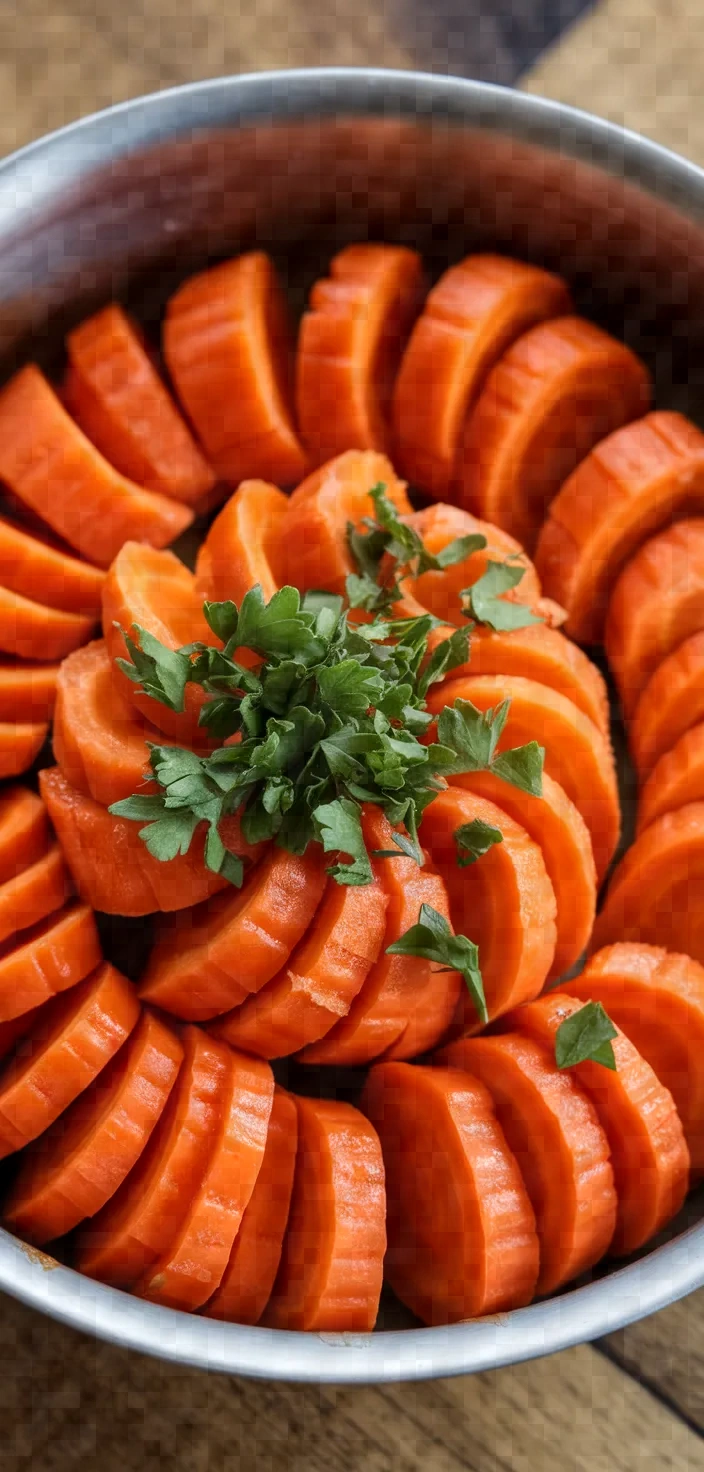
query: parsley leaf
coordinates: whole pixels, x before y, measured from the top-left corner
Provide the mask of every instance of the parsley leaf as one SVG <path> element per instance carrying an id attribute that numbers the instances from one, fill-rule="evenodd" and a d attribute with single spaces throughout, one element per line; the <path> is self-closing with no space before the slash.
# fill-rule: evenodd
<path id="1" fill-rule="evenodd" d="M 457 863 L 459 867 L 467 867 L 474 863 L 483 856 L 496 844 L 503 842 L 503 835 L 501 830 L 487 823 L 481 819 L 476 818 L 458 827 L 455 831 L 455 838 L 458 850 Z"/>
<path id="2" fill-rule="evenodd" d="M 617 1030 L 600 1002 L 590 1001 L 564 1019 L 560 1025 L 555 1036 L 555 1058 L 558 1068 L 566 1069 L 588 1060 L 596 1062 L 611 1070 L 616 1071 L 616 1063 L 612 1043 L 617 1034 Z"/>
<path id="3" fill-rule="evenodd" d="M 324 852 L 336 851 L 349 857 L 352 863 L 336 862 L 325 871 L 339 883 L 365 885 L 371 882 L 372 870 L 361 827 L 361 810 L 358 804 L 345 797 L 317 807 L 313 814 Z"/>
<path id="4" fill-rule="evenodd" d="M 517 555 L 502 562 L 489 561 L 483 575 L 472 585 L 462 591 L 460 597 L 467 600 L 463 610 L 466 615 L 496 631 L 510 631 L 541 622 L 541 618 L 533 613 L 527 605 L 506 600 L 503 595 L 518 585 L 525 573 L 525 565 Z"/>
<path id="5" fill-rule="evenodd" d="M 429 905 L 423 904 L 420 908 L 418 923 L 412 927 L 392 945 L 387 948 L 387 954 L 396 955 L 418 956 L 438 963 L 443 970 L 456 970 L 461 973 L 475 1006 L 480 1021 L 485 1024 L 489 1019 L 479 962 L 478 947 L 464 935 L 454 935 L 446 918 Z"/>
<path id="6" fill-rule="evenodd" d="M 130 657 L 130 661 L 120 658 L 116 658 L 116 664 L 133 683 L 140 686 L 145 693 L 175 711 L 180 712 L 184 709 L 185 688 L 191 674 L 191 660 L 183 652 L 170 649 L 154 637 L 149 631 L 138 625 L 132 626 L 138 636 L 138 643 L 117 623 L 116 626 L 122 634 Z"/>
<path id="7" fill-rule="evenodd" d="M 534 796 L 542 796 L 542 776 L 545 751 L 536 741 L 497 754 L 496 748 L 505 726 L 510 707 L 510 699 L 506 699 L 497 706 L 482 712 L 469 701 L 457 699 L 452 707 L 444 707 L 438 718 L 438 735 L 440 743 L 455 752 L 455 759 L 443 774 L 449 777 L 466 772 L 489 770 L 514 786 Z"/>

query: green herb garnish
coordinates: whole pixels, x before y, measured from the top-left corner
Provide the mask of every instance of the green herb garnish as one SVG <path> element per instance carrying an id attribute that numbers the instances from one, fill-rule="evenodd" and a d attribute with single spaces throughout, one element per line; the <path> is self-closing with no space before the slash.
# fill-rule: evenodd
<path id="1" fill-rule="evenodd" d="M 503 842 L 503 835 L 501 830 L 487 823 L 481 819 L 476 818 L 455 829 L 455 839 L 458 850 L 457 863 L 459 867 L 467 867 L 473 864 L 482 857 L 495 845 Z"/>
<path id="2" fill-rule="evenodd" d="M 617 1035 L 617 1030 L 600 1002 L 590 1001 L 564 1019 L 560 1025 L 555 1036 L 555 1058 L 558 1068 L 566 1069 L 588 1060 L 594 1061 L 611 1070 L 616 1071 L 616 1063 L 612 1042 Z"/>
<path id="3" fill-rule="evenodd" d="M 387 948 L 387 954 L 420 957 L 437 962 L 440 970 L 460 972 L 474 1003 L 480 1022 L 485 1023 L 489 1021 L 477 946 L 464 935 L 454 935 L 446 918 L 429 905 L 423 904 L 420 909 L 418 924 L 410 927 L 400 939 Z"/>

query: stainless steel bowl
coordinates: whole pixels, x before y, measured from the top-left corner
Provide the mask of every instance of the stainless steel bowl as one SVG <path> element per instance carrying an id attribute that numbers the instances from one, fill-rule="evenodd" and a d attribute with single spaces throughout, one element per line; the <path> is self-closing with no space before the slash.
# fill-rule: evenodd
<path id="1" fill-rule="evenodd" d="M 75 124 L 25 149 L 0 166 L 0 367 L 5 374 L 28 353 L 54 363 L 65 327 L 114 293 L 127 293 L 145 317 L 156 316 L 167 293 L 190 268 L 257 242 L 273 250 L 299 298 L 338 242 L 373 235 L 418 245 L 438 268 L 469 250 L 491 246 L 546 264 L 568 275 L 581 308 L 625 337 L 647 358 L 655 374 L 660 405 L 685 409 L 700 419 L 704 320 L 704 173 L 644 139 L 556 104 L 482 84 L 433 76 L 369 70 L 330 70 L 265 74 L 201 83 L 132 102 Z M 0 1288 L 78 1328 L 164 1358 L 247 1376 L 346 1383 L 421 1378 L 486 1369 L 550 1352 L 606 1333 L 668 1304 L 704 1282 L 704 1204 L 693 1199 L 665 1244 L 583 1286 L 518 1312 L 441 1329 L 384 1329 L 370 1336 L 312 1335 L 224 1325 L 153 1306 L 87 1280 L 0 1230 Z"/>

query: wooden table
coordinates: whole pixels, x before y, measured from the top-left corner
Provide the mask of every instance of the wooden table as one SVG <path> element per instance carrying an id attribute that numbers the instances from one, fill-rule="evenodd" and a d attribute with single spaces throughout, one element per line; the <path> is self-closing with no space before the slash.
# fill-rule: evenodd
<path id="1" fill-rule="evenodd" d="M 167 1472 L 343 1472 L 456 1472 L 571 1472 L 693 1472 L 704 1467 L 704 1292 L 601 1343 L 510 1369 L 454 1380 L 362 1390 L 301 1389 L 204 1375 L 97 1344 L 4 1298 L 0 1307 L 0 1467 L 37 1472 Z M 379 64 L 459 71 L 507 65 L 491 35 L 473 49 L 459 31 L 448 40 L 448 16 L 470 14 L 473 5 L 432 0 L 337 0 L 333 8 L 314 7 L 310 0 L 261 0 L 243 7 L 217 0 L 118 0 L 0 0 L 0 153 L 96 108 L 147 90 L 230 71 L 309 64 Z M 650 133 L 704 163 L 704 115 L 699 100 L 704 42 L 700 0 L 602 0 L 523 81 L 527 88 L 579 104 Z"/>

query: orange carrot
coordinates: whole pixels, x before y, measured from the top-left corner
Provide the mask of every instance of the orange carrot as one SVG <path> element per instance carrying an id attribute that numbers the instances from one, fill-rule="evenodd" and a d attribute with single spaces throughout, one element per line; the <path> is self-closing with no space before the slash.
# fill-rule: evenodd
<path id="1" fill-rule="evenodd" d="M 20 711 L 30 723 L 45 723 L 51 719 L 55 703 L 57 679 L 60 667 L 58 663 L 46 664 L 30 664 L 18 661 L 0 662 L 0 722 L 11 722 Z"/>
<path id="2" fill-rule="evenodd" d="M 409 1057 L 438 1044 L 454 1017 L 462 983 L 457 973 L 443 971 L 424 958 L 388 955 L 386 950 L 418 922 L 422 904 L 429 905 L 449 921 L 448 897 L 443 881 L 427 864 L 422 868 L 398 851 L 398 857 L 376 860 L 383 889 L 387 897 L 385 932 L 378 957 L 348 1010 L 319 1041 L 302 1050 L 300 1061 L 311 1064 L 359 1065 L 382 1055 Z M 363 828 L 368 849 L 394 851 L 394 830 L 379 808 L 371 805 L 363 813 Z"/>
<path id="3" fill-rule="evenodd" d="M 73 422 L 39 369 L 31 364 L 19 371 L 0 393 L 0 475 L 20 501 L 34 511 L 85 558 L 107 568 L 123 544 L 130 539 L 141 539 L 159 547 L 175 539 L 193 520 L 193 512 L 179 503 L 145 490 L 115 472 Z"/>
<path id="4" fill-rule="evenodd" d="M 616 431 L 595 448 L 573 472 L 552 504 L 536 550 L 536 563 L 547 593 L 568 610 L 567 632 L 582 643 L 597 643 L 602 637 L 611 589 L 619 573 L 644 540 L 685 508 L 704 504 L 704 435 L 680 414 L 658 411 Z"/>
<path id="5" fill-rule="evenodd" d="M 89 1086 L 118 1050 L 136 1024 L 141 1010 L 136 995 L 128 980 L 105 961 L 97 970 L 52 1004 L 45 1017 L 36 1026 L 36 1034 L 27 1038 L 0 1074 L 0 1158 L 21 1148 L 44 1132 L 73 1101 Z"/>
<path id="6" fill-rule="evenodd" d="M 424 285 L 420 255 L 406 247 L 361 242 L 346 247 L 331 260 L 328 277 L 315 283 L 299 328 L 296 370 L 296 401 L 301 435 L 316 465 L 353 447 L 388 452 L 390 447 L 389 415 L 393 382 L 413 322 L 420 309 Z"/>
<path id="7" fill-rule="evenodd" d="M 436 498 L 448 498 L 454 483 L 457 457 L 464 421 L 491 368 L 517 337 L 539 321 L 569 311 L 570 299 L 566 285 L 558 277 L 521 262 L 489 254 L 469 256 L 445 272 L 430 292 L 423 311 L 414 328 L 397 377 L 392 405 L 398 463 L 410 480 Z"/>
<path id="8" fill-rule="evenodd" d="M 533 1297 L 539 1269 L 539 1248 L 534 1215 L 518 1166 L 498 1122 L 489 1093 L 482 1084 L 455 1068 L 421 1068 L 405 1063 L 379 1063 L 370 1070 L 360 1104 L 380 1134 L 386 1175 L 388 1248 L 384 1272 L 396 1295 L 426 1324 L 439 1325 L 522 1307 Z"/>
<path id="9" fill-rule="evenodd" d="M 144 1011 L 124 1046 L 78 1099 L 25 1156 L 4 1205 L 5 1225 L 26 1240 L 40 1245 L 67 1233 L 86 1217 L 91 1217 L 113 1196 L 141 1154 L 165 1106 L 176 1079 L 183 1054 L 182 1046 L 172 1029 L 154 1015 Z"/>
<path id="10" fill-rule="evenodd" d="M 605 635 L 606 652 L 627 719 L 633 716 L 640 696 L 659 664 L 686 639 L 704 627 L 704 518 L 680 521 L 646 542 L 635 555 L 619 577 L 610 602 Z"/>
<path id="11" fill-rule="evenodd" d="M 31 659 L 59 659 L 88 640 L 95 626 L 95 620 L 91 617 L 51 608 L 0 586 L 0 649 L 4 653 Z"/>
<path id="12" fill-rule="evenodd" d="M 384 1169 L 378 1134 L 359 1110 L 344 1101 L 297 1098 L 298 1148 L 290 1213 L 279 1270 L 262 1322 L 277 1328 L 323 1332 L 368 1332 L 375 1326 L 382 1283 L 384 1253 L 386 1248 Z"/>
<path id="13" fill-rule="evenodd" d="M 0 778 L 13 777 L 29 770 L 40 752 L 50 729 L 46 723 L 20 723 L 14 724 L 2 722 L 0 726 Z"/>
<path id="14" fill-rule="evenodd" d="M 556 980 L 574 965 L 588 944 L 593 926 L 596 906 L 596 874 L 589 832 L 580 814 L 558 783 L 544 773 L 542 797 L 534 797 L 490 772 L 466 773 L 450 779 L 450 783 L 494 804 L 521 826 L 541 850 L 546 870 L 555 892 L 557 939 L 553 962 L 546 980 Z"/>
<path id="15" fill-rule="evenodd" d="M 603 878 L 617 846 L 620 824 L 619 802 L 612 750 L 604 735 L 566 697 L 547 687 L 519 676 L 476 676 L 449 680 L 429 691 L 428 708 L 435 713 L 458 698 L 469 701 L 482 711 L 496 707 L 503 699 L 510 698 L 511 704 L 503 735 L 498 744 L 499 751 L 535 740 L 545 748 L 545 772 L 561 785 L 584 819 L 591 836 L 598 879 Z"/>
<path id="16" fill-rule="evenodd" d="M 259 583 L 266 601 L 270 600 L 279 587 L 278 566 L 278 548 L 282 525 L 288 506 L 288 499 L 274 486 L 258 479 L 243 482 L 214 521 L 199 550 L 196 565 L 196 582 L 199 598 L 217 601 L 231 599 L 239 605 L 249 590 Z"/>
<path id="17" fill-rule="evenodd" d="M 657 818 L 640 833 L 615 870 L 592 936 L 592 950 L 619 941 L 640 941 L 685 953 L 704 963 L 704 802 L 694 802 Z"/>
<path id="18" fill-rule="evenodd" d="M 668 952 L 657 946 L 623 943 L 607 947 L 592 956 L 582 974 L 564 989 L 580 1001 L 599 1000 L 616 1026 L 621 1028 L 674 1098 L 690 1152 L 692 1171 L 704 1170 L 704 1074 L 701 1067 L 704 1044 L 704 968 L 687 956 Z"/>
<path id="19" fill-rule="evenodd" d="M 666 753 L 659 759 L 642 789 L 638 800 L 637 833 L 641 832 L 657 819 L 690 803 L 704 803 L 704 721 L 685 733 L 670 751 Z"/>
<path id="20" fill-rule="evenodd" d="M 4 517 L 0 517 L 0 581 L 6 589 L 32 600 L 39 598 L 41 604 L 96 620 L 100 614 L 102 589 L 105 575 L 101 570 L 66 553 L 46 540 L 33 535 Z"/>
<path id="21" fill-rule="evenodd" d="M 686 1195 L 689 1170 L 689 1152 L 671 1093 L 661 1084 L 647 1062 L 623 1033 L 619 1032 L 612 1043 L 616 1065 L 615 1071 L 593 1061 L 583 1061 L 572 1070 L 576 1081 L 592 1101 L 609 1143 L 618 1207 L 616 1226 L 610 1249 L 614 1255 L 626 1255 L 644 1244 L 677 1213 Z M 567 993 L 554 992 L 509 1015 L 504 1024 L 552 1049 L 556 1032 L 563 1021 L 583 1005 Z"/>
<path id="22" fill-rule="evenodd" d="M 243 1215 L 220 1286 L 204 1310 L 209 1317 L 247 1324 L 257 1324 L 270 1298 L 281 1257 L 291 1200 L 297 1151 L 298 1115 L 294 1099 L 276 1085 L 263 1158 L 249 1203 Z"/>
<path id="23" fill-rule="evenodd" d="M 119 472 L 141 486 L 194 506 L 212 490 L 216 479 L 154 366 L 139 329 L 119 305 L 113 302 L 73 330 L 67 337 L 69 368 L 64 388 L 64 402 L 86 436 Z"/>
<path id="24" fill-rule="evenodd" d="M 313 921 L 326 884 L 324 859 L 318 846 L 310 846 L 306 854 L 299 857 L 273 845 L 237 892 L 232 890 L 168 923 L 159 933 L 142 981 L 141 998 L 190 1021 L 212 1018 L 245 1001 L 249 994 L 257 992 L 279 972 Z"/>
<path id="25" fill-rule="evenodd" d="M 608 1249 L 616 1227 L 617 1203 L 608 1141 L 592 1104 L 569 1071 L 560 1071 L 547 1051 L 531 1039 L 515 1033 L 501 1036 L 458 1040 L 436 1057 L 441 1065 L 464 1070 L 487 1087 L 510 1150 L 517 1160 L 535 1215 L 540 1248 L 540 1271 L 536 1288 L 541 1295 L 551 1293 L 598 1262 Z"/>
<path id="26" fill-rule="evenodd" d="M 486 570 L 488 561 L 504 561 L 509 557 L 521 556 L 524 573 L 516 587 L 506 596 L 509 600 L 533 605 L 539 601 L 541 586 L 532 564 L 513 537 L 487 522 L 481 521 L 457 507 L 438 503 L 410 516 L 409 523 L 421 537 L 428 552 L 437 554 L 456 538 L 468 535 L 484 535 L 487 546 L 445 569 L 425 572 L 418 578 L 404 578 L 401 583 L 403 597 L 394 610 L 396 616 L 411 616 L 428 611 L 452 625 L 464 625 L 460 592 L 478 580 Z"/>
<path id="27" fill-rule="evenodd" d="M 405 484 L 398 480 L 388 458 L 375 452 L 352 450 L 329 462 L 311 475 L 294 491 L 280 528 L 279 549 L 282 582 L 292 584 L 301 590 L 324 589 L 336 593 L 344 593 L 346 576 L 357 570 L 347 544 L 348 523 L 358 528 L 365 517 L 374 517 L 376 511 L 368 493 L 378 483 L 384 483 L 387 494 L 402 514 L 411 514 L 412 508 L 406 496 Z"/>
<path id="28" fill-rule="evenodd" d="M 231 1057 L 227 1049 L 199 1029 L 187 1025 L 180 1034 L 184 1054 L 179 1073 L 164 1110 L 146 1146 L 122 1185 L 96 1216 L 79 1231 L 75 1257 L 79 1271 L 114 1286 L 129 1287 L 148 1271 L 168 1242 L 174 1242 L 207 1169 L 221 1122 L 232 1071 Z"/>
<path id="29" fill-rule="evenodd" d="M 85 904 L 70 904 L 23 933 L 18 944 L 11 940 L 0 947 L 0 1021 L 9 1021 L 52 999 L 58 994 L 72 988 L 98 966 L 101 960 L 101 947 L 93 913 Z"/>
<path id="30" fill-rule="evenodd" d="M 198 903 L 226 887 L 227 881 L 204 866 L 204 830 L 196 833 L 188 853 L 165 862 L 153 858 L 140 838 L 138 824 L 112 815 L 103 807 L 72 787 L 57 766 L 40 772 L 40 789 L 79 894 L 96 909 L 107 913 L 128 916 L 147 914 L 160 910 L 179 910 Z M 226 846 L 244 858 L 255 852 L 242 840 L 235 820 L 228 820 L 228 830 L 221 833 Z"/>
<path id="31" fill-rule="evenodd" d="M 58 844 L 54 843 L 48 848 L 46 853 L 33 864 L 0 886 L 0 944 L 19 931 L 35 924 L 62 906 L 71 893 L 71 882 Z"/>
<path id="32" fill-rule="evenodd" d="M 10 786 L 0 792 L 0 884 L 5 882 L 39 859 L 46 850 L 49 840 L 49 830 L 45 808 L 40 798 L 29 789 L 21 786 Z"/>
<path id="33" fill-rule="evenodd" d="M 631 751 L 641 778 L 647 777 L 658 760 L 674 747 L 690 728 L 704 719 L 704 629 L 684 641 L 658 665 L 641 694 L 629 730 Z"/>
<path id="34" fill-rule="evenodd" d="M 573 315 L 538 324 L 516 341 L 493 368 L 467 423 L 458 463 L 459 500 L 462 505 L 511 532 L 531 552 L 549 505 L 579 461 L 605 436 L 648 411 L 652 395 L 650 377 L 644 365 L 627 347 L 589 322 Z"/>
<path id="35" fill-rule="evenodd" d="M 384 935 L 387 896 L 377 876 L 372 883 L 362 887 L 339 885 L 331 878 L 310 930 L 297 946 L 286 965 L 269 983 L 214 1025 L 216 1033 L 235 1046 L 267 1059 L 285 1056 L 323 1037 L 350 1009 L 379 953 Z"/>
<path id="36" fill-rule="evenodd" d="M 477 946 L 490 1019 L 523 1001 L 529 1000 L 539 994 L 553 965 L 556 939 L 556 898 L 541 851 L 522 826 L 492 803 L 454 786 L 439 794 L 425 811 L 420 835 L 447 887 L 452 924 L 456 932 L 467 935 Z M 458 868 L 455 832 L 462 824 L 478 820 L 500 830 L 503 838 L 470 867 Z M 468 996 L 461 1001 L 457 1032 L 477 1030 L 479 1020 Z"/>
<path id="37" fill-rule="evenodd" d="M 169 301 L 163 331 L 164 356 L 175 388 L 218 476 L 235 485 L 245 478 L 260 476 L 280 485 L 296 484 L 305 474 L 305 457 L 295 431 L 290 403 L 290 345 L 286 303 L 269 257 L 255 250 L 190 278 Z"/>
<path id="38" fill-rule="evenodd" d="M 175 1235 L 169 1233 L 156 1260 L 151 1262 L 133 1291 L 148 1300 L 183 1310 L 199 1309 L 218 1288 L 227 1267 L 232 1247 L 262 1164 L 274 1092 L 274 1077 L 266 1062 L 230 1052 L 227 1075 L 217 1126 L 213 1133 L 207 1166 Z"/>
<path id="39" fill-rule="evenodd" d="M 169 745 L 169 738 L 143 721 L 114 678 L 114 670 L 103 640 L 95 641 L 69 656 L 62 664 L 58 681 L 55 717 L 52 738 L 54 753 L 66 779 L 73 787 L 106 807 L 137 792 L 145 793 L 157 790 L 150 779 L 148 742 Z"/>

